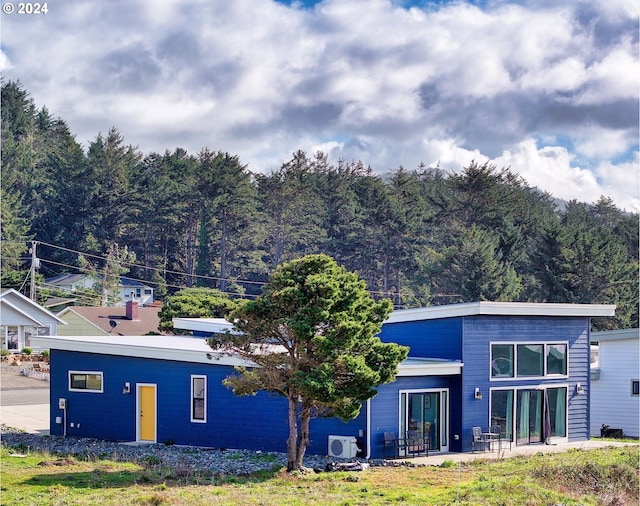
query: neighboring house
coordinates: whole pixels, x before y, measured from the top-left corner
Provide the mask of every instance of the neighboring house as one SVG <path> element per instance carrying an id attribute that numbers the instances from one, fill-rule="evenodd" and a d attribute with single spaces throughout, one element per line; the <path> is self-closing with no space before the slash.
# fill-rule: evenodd
<path id="1" fill-rule="evenodd" d="M 1 349 L 19 352 L 26 347 L 33 348 L 34 346 L 31 340 L 34 336 L 55 336 L 59 325 L 66 325 L 57 316 L 14 289 L 8 289 L 0 294 L 0 319 Z M 38 348 L 45 349 L 49 347 L 44 345 Z"/>
<path id="2" fill-rule="evenodd" d="M 611 429 L 621 429 L 626 436 L 640 437 L 639 423 L 640 419 L 640 333 L 639 328 L 591 333 L 591 338 L 594 354 L 591 370 L 591 422 L 590 435 L 600 437 L 602 425 L 606 425 Z"/>
<path id="3" fill-rule="evenodd" d="M 113 335 L 130 336 L 145 335 L 151 333 L 159 333 L 160 320 L 159 315 L 160 307 L 139 307 L 137 302 L 128 301 L 124 307 L 104 307 L 70 306 L 61 311 L 57 316 L 67 323 L 66 327 L 59 329 L 58 336 L 96 336 Z"/>
<path id="4" fill-rule="evenodd" d="M 45 279 L 45 288 L 55 288 L 68 293 L 72 293 L 78 290 L 87 289 L 92 289 L 95 283 L 95 279 L 91 276 L 84 274 L 68 273 Z"/>
<path id="5" fill-rule="evenodd" d="M 118 306 L 124 306 L 127 301 L 137 301 L 141 306 L 145 306 L 154 302 L 154 291 L 152 287 L 133 279 L 121 276 L 119 281 L 117 298 L 118 300 Z M 46 279 L 44 284 L 45 288 L 56 289 L 71 295 L 74 292 L 81 289 L 93 289 L 96 283 L 95 278 L 85 274 L 65 274 Z"/>
<path id="6" fill-rule="evenodd" d="M 380 335 L 381 340 L 410 346 L 410 356 L 400 365 L 396 381 L 379 387 L 377 396 L 364 403 L 359 417 L 346 423 L 333 418 L 312 419 L 309 454 L 327 454 L 329 437 L 357 438 L 363 457 L 383 457 L 385 431 L 403 435 L 406 430 L 429 428 L 432 452 L 470 452 L 473 426 L 500 425 L 505 438 L 517 445 L 586 440 L 589 436 L 589 362 L 590 318 L 614 316 L 614 305 L 591 305 L 479 302 L 396 311 L 384 322 Z M 139 337 L 57 337 L 51 345 L 51 433 L 126 441 L 173 442 L 177 444 L 283 452 L 288 435 L 286 399 L 263 392 L 247 397 L 237 397 L 221 383 L 226 376 L 235 373 L 234 366 L 252 366 L 237 357 L 212 350 L 202 338 L 167 336 Z M 193 328 L 204 335 L 232 328 L 227 322 L 217 319 L 197 322 Z M 176 319 L 177 328 L 188 328 L 190 319 Z"/>

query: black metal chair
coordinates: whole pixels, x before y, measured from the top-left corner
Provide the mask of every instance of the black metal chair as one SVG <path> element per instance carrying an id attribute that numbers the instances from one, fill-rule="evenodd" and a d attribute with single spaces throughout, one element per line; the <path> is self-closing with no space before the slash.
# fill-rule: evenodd
<path id="1" fill-rule="evenodd" d="M 428 433 L 422 434 L 417 430 L 412 430 L 407 432 L 405 449 L 407 454 L 415 457 L 423 454 L 428 456 L 428 452 L 430 447 L 430 438 Z"/>
<path id="2" fill-rule="evenodd" d="M 483 452 L 487 450 L 487 440 L 485 436 L 482 431 L 482 428 L 478 426 L 472 428 L 472 451 L 473 453 L 478 445 L 482 448 Z"/>
<path id="3" fill-rule="evenodd" d="M 502 430 L 500 425 L 493 425 L 489 427 L 489 433 L 487 437 L 488 443 L 491 451 L 493 451 L 494 446 L 497 442 L 498 447 L 498 451 L 500 451 L 502 447 Z"/>
<path id="4" fill-rule="evenodd" d="M 383 454 L 386 458 L 390 448 L 392 452 L 392 458 L 397 458 L 399 450 L 398 449 L 398 441 L 394 432 L 384 432 L 384 445 Z"/>

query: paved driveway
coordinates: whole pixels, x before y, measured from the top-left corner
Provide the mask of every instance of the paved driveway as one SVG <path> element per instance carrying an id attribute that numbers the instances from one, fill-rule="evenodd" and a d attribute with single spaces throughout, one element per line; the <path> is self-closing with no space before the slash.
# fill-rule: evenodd
<path id="1" fill-rule="evenodd" d="M 8 366 L 3 366 L 0 375 L 0 423 L 23 430 L 30 433 L 41 434 L 49 434 L 49 382 L 26 377 L 21 375 L 18 368 L 13 369 Z"/>

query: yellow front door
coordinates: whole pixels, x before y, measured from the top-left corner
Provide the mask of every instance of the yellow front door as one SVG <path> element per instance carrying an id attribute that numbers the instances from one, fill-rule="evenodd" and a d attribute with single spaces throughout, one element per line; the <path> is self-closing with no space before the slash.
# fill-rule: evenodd
<path id="1" fill-rule="evenodd" d="M 139 408 L 139 441 L 156 441 L 156 389 L 155 385 L 138 386 L 139 400 L 138 404 Z"/>

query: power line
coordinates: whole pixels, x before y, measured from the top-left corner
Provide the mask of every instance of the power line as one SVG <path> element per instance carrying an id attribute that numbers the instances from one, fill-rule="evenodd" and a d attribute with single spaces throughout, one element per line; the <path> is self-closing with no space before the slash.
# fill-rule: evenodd
<path id="1" fill-rule="evenodd" d="M 254 281 L 230 278 L 226 278 L 196 274 L 189 274 L 185 272 L 147 266 L 142 264 L 127 262 L 123 262 L 122 264 L 131 268 L 137 268 L 157 272 L 162 275 L 171 274 L 181 276 L 189 277 L 200 280 L 213 281 L 226 281 L 243 285 L 250 285 L 265 286 L 267 282 Z M 83 252 L 69 248 L 44 242 L 39 241 L 37 244 L 100 260 L 106 262 L 107 258 L 99 255 Z M 90 270 L 79 266 L 66 264 L 49 260 L 40 259 L 40 261 L 80 271 L 86 273 L 90 273 Z M 246 298 L 253 298 L 258 297 L 258 295 L 219 290 L 224 294 L 232 296 L 238 296 Z M 123 276 L 129 279 L 145 284 L 158 286 L 161 283 L 148 280 L 135 278 L 128 276 Z M 371 295 L 389 296 L 389 293 L 381 290 L 367 290 Z M 186 286 L 165 283 L 166 287 L 180 289 L 186 288 Z M 399 295 L 396 292 L 395 296 Z"/>
<path id="2" fill-rule="evenodd" d="M 244 284 L 257 285 L 263 286 L 267 284 L 266 282 L 244 280 L 240 279 L 218 277 L 195 274 L 189 274 L 185 272 L 166 269 L 148 266 L 141 264 L 126 262 L 122 262 L 122 264 L 131 267 L 154 271 L 163 274 L 172 274 L 206 280 L 215 281 L 226 281 Z M 39 244 L 62 250 L 84 256 L 98 259 L 106 262 L 107 258 L 103 256 L 87 253 L 72 249 L 43 242 L 39 242 Z M 135 279 L 128 276 L 124 276 L 130 279 Z"/>
<path id="3" fill-rule="evenodd" d="M 92 274 L 89 269 L 51 260 L 47 260 L 40 258 L 41 263 L 50 264 L 77 270 L 86 275 Z M 256 295 L 241 293 L 242 292 L 224 291 L 220 292 L 228 295 L 239 296 L 249 298 L 257 297 Z M 156 285 L 159 283 L 155 282 L 128 276 L 124 276 L 125 278 L 145 284 L 150 285 Z M 45 284 L 42 288 L 50 290 L 63 290 L 61 287 Z M 185 288 L 183 285 L 178 285 L 167 283 L 165 285 L 170 288 L 180 289 Z"/>

